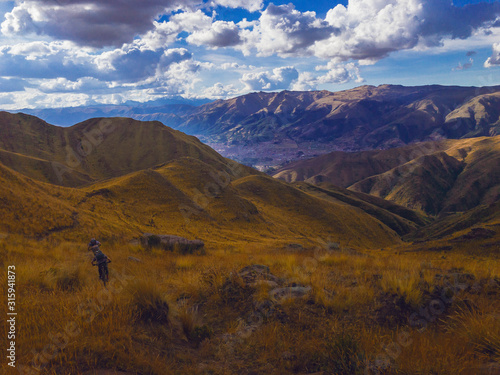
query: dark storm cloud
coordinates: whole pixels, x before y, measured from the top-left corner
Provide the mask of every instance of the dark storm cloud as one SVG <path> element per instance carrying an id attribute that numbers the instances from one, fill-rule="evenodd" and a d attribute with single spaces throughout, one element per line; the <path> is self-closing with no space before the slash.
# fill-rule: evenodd
<path id="1" fill-rule="evenodd" d="M 36 33 L 50 36 L 56 39 L 70 40 L 81 45 L 96 47 L 111 46 L 120 46 L 124 43 L 131 42 L 136 35 L 144 33 L 153 28 L 153 20 L 160 14 L 169 9 L 173 9 L 194 4 L 194 0 L 70 0 L 28 0 L 24 1 L 18 1 L 16 6 L 11 12 L 6 14 L 1 30 L 5 34 L 13 34 Z"/>

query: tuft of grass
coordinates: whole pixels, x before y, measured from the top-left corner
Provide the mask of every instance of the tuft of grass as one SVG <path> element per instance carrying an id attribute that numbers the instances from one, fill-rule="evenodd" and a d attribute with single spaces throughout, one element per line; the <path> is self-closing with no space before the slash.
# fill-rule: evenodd
<path id="1" fill-rule="evenodd" d="M 190 257 L 180 257 L 176 259 L 175 262 L 176 269 L 181 270 L 189 270 L 193 268 L 196 264 L 194 260 Z"/>
<path id="2" fill-rule="evenodd" d="M 487 314 L 477 310 L 471 310 L 467 308 L 461 307 L 451 319 L 449 326 L 451 331 L 456 333 L 463 339 L 470 343 L 480 357 L 490 361 L 500 362 L 500 316 L 494 312 Z"/>
<path id="3" fill-rule="evenodd" d="M 84 285 L 84 280 L 79 267 L 76 267 L 72 269 L 64 269 L 60 271 L 56 274 L 55 280 L 56 288 L 62 291 L 73 292 L 83 289 L 82 288 Z"/>
<path id="4" fill-rule="evenodd" d="M 361 351 L 357 340 L 353 335 L 346 333 L 342 333 L 332 338 L 334 339 L 326 343 L 326 353 L 328 353 L 328 357 L 327 361 L 329 370 L 336 374 L 342 375 L 355 374 L 362 374 L 362 366 L 364 355 Z"/>
<path id="5" fill-rule="evenodd" d="M 416 272 L 407 270 L 405 271 L 388 273 L 381 281 L 381 286 L 384 292 L 389 293 L 394 293 L 404 298 L 405 302 L 415 309 L 422 304 L 424 294 L 420 287 L 421 276 Z"/>
<path id="6" fill-rule="evenodd" d="M 140 280 L 130 285 L 132 297 L 131 306 L 135 314 L 137 320 L 142 322 L 168 324 L 169 320 L 169 306 L 155 282 L 151 280 Z"/>

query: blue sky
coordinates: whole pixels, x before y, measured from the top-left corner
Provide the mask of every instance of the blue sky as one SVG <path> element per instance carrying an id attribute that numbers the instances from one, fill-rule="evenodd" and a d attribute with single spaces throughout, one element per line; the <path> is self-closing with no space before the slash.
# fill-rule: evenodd
<path id="1" fill-rule="evenodd" d="M 227 0 L 0 0 L 0 109 L 14 109 L 88 105 L 99 103 L 119 104 L 128 100 L 145 101 L 166 97 L 207 98 L 216 99 L 232 97 L 254 91 L 299 90 L 341 90 L 363 85 L 395 84 L 410 85 L 440 84 L 447 85 L 486 86 L 500 84 L 500 2 L 472 0 L 401 0 L 297 1 Z"/>

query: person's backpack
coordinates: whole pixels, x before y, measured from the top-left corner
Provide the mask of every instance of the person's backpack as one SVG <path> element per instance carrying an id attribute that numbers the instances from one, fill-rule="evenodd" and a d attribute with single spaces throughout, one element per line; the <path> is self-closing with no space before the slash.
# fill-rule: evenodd
<path id="1" fill-rule="evenodd" d="M 105 262 L 106 262 L 107 258 L 105 254 L 102 253 L 102 251 L 98 250 L 95 253 L 95 258 L 98 264 Z"/>

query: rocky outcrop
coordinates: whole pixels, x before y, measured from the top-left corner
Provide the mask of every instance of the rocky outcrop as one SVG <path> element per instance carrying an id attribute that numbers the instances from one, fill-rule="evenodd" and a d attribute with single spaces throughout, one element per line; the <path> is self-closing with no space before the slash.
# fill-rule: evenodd
<path id="1" fill-rule="evenodd" d="M 165 250 L 173 251 L 177 249 L 182 252 L 192 252 L 196 250 L 200 249 L 204 247 L 204 242 L 200 240 L 190 240 L 183 237 L 172 235 L 158 234 L 148 233 L 144 233 L 140 240 L 142 245 L 147 248 L 161 248 Z"/>

